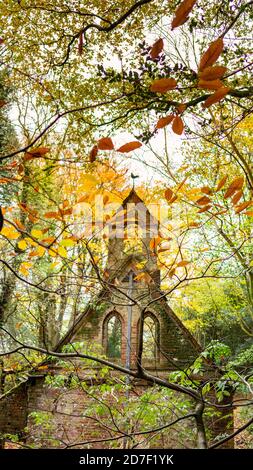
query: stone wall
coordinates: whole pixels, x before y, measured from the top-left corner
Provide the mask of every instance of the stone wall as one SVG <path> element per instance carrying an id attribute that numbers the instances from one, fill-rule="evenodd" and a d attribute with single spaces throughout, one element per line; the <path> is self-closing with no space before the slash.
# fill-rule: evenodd
<path id="1" fill-rule="evenodd" d="M 14 389 L 10 390 L 8 394 L 4 398 L 0 399 L 0 436 L 7 433 L 12 434 L 17 434 L 21 436 L 27 423 L 27 383 L 22 383 Z"/>

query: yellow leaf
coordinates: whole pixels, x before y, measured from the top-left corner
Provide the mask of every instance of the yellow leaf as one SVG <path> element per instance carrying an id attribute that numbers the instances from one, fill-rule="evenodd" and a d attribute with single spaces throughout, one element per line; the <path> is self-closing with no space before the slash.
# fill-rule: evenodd
<path id="1" fill-rule="evenodd" d="M 43 236 L 43 232 L 40 230 L 36 229 L 32 229 L 31 232 L 32 237 L 35 238 L 41 238 Z"/>
<path id="2" fill-rule="evenodd" d="M 57 252 L 58 250 L 58 254 L 62 257 L 66 258 L 68 256 L 67 252 L 65 248 L 61 246 L 59 246 Z"/>
<path id="3" fill-rule="evenodd" d="M 27 244 L 25 240 L 21 240 L 18 242 L 18 246 L 21 250 L 25 250 L 27 248 Z"/>
<path id="4" fill-rule="evenodd" d="M 187 266 L 190 262 L 190 261 L 183 260 L 181 261 L 178 263 L 177 262 L 177 267 L 183 267 Z"/>
<path id="5" fill-rule="evenodd" d="M 51 249 L 50 250 L 49 248 L 48 253 L 51 257 L 56 257 L 57 255 L 56 251 Z"/>
<path id="6" fill-rule="evenodd" d="M 60 245 L 60 246 L 67 247 L 73 247 L 75 244 L 74 240 L 73 240 L 69 238 L 70 239 L 65 239 L 61 240 Z"/>
<path id="7" fill-rule="evenodd" d="M 3 235 L 7 238 L 11 240 L 15 240 L 15 239 L 19 238 L 20 234 L 12 227 L 3 227 L 1 233 Z"/>

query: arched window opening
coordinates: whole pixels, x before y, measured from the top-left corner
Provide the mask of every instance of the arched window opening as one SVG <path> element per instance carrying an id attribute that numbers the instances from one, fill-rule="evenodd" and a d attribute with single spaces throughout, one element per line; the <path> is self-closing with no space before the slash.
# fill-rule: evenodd
<path id="1" fill-rule="evenodd" d="M 159 323 L 157 319 L 154 315 L 150 314 L 146 315 L 144 320 L 143 335 L 143 359 L 151 361 L 158 361 L 159 343 Z"/>
<path id="2" fill-rule="evenodd" d="M 112 358 L 121 358 L 122 340 L 122 326 L 121 321 L 118 315 L 113 314 L 106 319 L 105 324 L 105 339 L 106 353 L 107 357 Z"/>

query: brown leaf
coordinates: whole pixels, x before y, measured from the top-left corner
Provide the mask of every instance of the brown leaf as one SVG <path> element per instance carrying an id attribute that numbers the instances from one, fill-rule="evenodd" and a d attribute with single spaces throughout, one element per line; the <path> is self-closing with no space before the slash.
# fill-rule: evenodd
<path id="1" fill-rule="evenodd" d="M 235 209 L 235 211 L 237 214 L 241 212 L 246 208 L 253 204 L 253 201 L 246 201 L 238 205 Z"/>
<path id="2" fill-rule="evenodd" d="M 238 203 L 241 198 L 243 194 L 243 192 L 244 191 L 240 190 L 239 191 L 238 190 L 234 196 L 233 196 L 232 200 L 232 204 L 235 205 Z"/>
<path id="3" fill-rule="evenodd" d="M 216 191 L 217 192 L 224 187 L 225 184 L 227 180 L 228 176 L 229 175 L 225 175 L 219 182 L 217 186 Z"/>
<path id="4" fill-rule="evenodd" d="M 111 138 L 110 137 L 100 138 L 97 145 L 98 149 L 103 150 L 112 150 L 114 149 L 114 145 Z"/>
<path id="5" fill-rule="evenodd" d="M 221 80 L 218 79 L 214 80 L 204 80 L 200 79 L 198 83 L 198 88 L 212 90 L 217 90 L 222 87 L 224 86 Z"/>
<path id="6" fill-rule="evenodd" d="M 202 197 L 196 201 L 198 205 L 206 205 L 210 203 L 211 201 L 209 197 L 205 196 Z"/>
<path id="7" fill-rule="evenodd" d="M 218 38 L 218 39 L 212 42 L 206 52 L 202 55 L 199 66 L 199 70 L 202 71 L 207 67 L 213 65 L 216 61 L 220 55 L 223 49 L 224 45 L 223 39 L 222 38 Z"/>
<path id="8" fill-rule="evenodd" d="M 231 88 L 229 87 L 221 87 L 214 93 L 208 97 L 205 101 L 203 105 L 203 108 L 207 108 L 216 103 L 220 101 L 230 92 Z"/>
<path id="9" fill-rule="evenodd" d="M 44 217 L 47 218 L 59 218 L 59 216 L 58 212 L 48 212 L 44 214 Z"/>
<path id="10" fill-rule="evenodd" d="M 161 38 L 157 40 L 153 45 L 150 52 L 150 55 L 153 60 L 157 58 L 162 51 L 164 46 L 163 38 L 162 40 Z"/>
<path id="11" fill-rule="evenodd" d="M 172 22 L 172 30 L 179 26 L 183 24 L 188 20 L 189 14 L 197 0 L 183 0 L 183 1 L 179 6 L 175 12 L 175 15 Z"/>
<path id="12" fill-rule="evenodd" d="M 4 100 L 0 100 L 0 108 L 1 108 L 7 104 L 8 103 Z"/>
<path id="13" fill-rule="evenodd" d="M 244 177 L 240 176 L 240 177 L 235 178 L 232 182 L 227 189 L 227 190 L 224 195 L 224 198 L 227 198 L 232 196 L 237 191 L 241 190 L 243 186 L 244 182 Z"/>
<path id="14" fill-rule="evenodd" d="M 172 128 L 173 132 L 179 135 L 181 135 L 183 132 L 184 128 L 184 124 L 181 117 L 177 115 L 173 121 Z"/>
<path id="15" fill-rule="evenodd" d="M 44 155 L 50 151 L 50 148 L 46 147 L 40 147 L 32 149 L 27 152 L 33 155 L 37 155 L 36 156 L 38 155 L 40 156 Z"/>
<path id="16" fill-rule="evenodd" d="M 151 84 L 150 91 L 155 92 L 164 93 L 175 88 L 177 86 L 177 82 L 175 79 L 171 78 L 164 78 L 156 80 Z"/>
<path id="17" fill-rule="evenodd" d="M 173 192 L 170 188 L 168 188 L 165 190 L 165 194 L 164 192 L 165 197 L 168 202 L 171 201 L 172 198 L 174 193 Z"/>
<path id="18" fill-rule="evenodd" d="M 118 147 L 117 151 L 123 153 L 127 153 L 141 147 L 142 145 L 143 144 L 137 141 L 131 141 L 133 142 L 129 142 L 123 145 L 119 148 Z"/>
<path id="19" fill-rule="evenodd" d="M 198 210 L 198 213 L 202 213 L 207 211 L 211 209 L 212 206 L 210 205 L 211 204 L 207 205 Z"/>
<path id="20" fill-rule="evenodd" d="M 93 163 L 96 159 L 96 157 L 98 153 L 98 146 L 96 145 L 94 145 L 90 152 L 89 157 L 90 162 Z"/>
<path id="21" fill-rule="evenodd" d="M 156 128 L 159 129 L 164 128 L 166 126 L 171 123 L 175 116 L 173 115 L 168 115 L 170 116 L 163 117 L 159 119 L 156 125 Z"/>
<path id="22" fill-rule="evenodd" d="M 210 195 L 214 192 L 211 190 L 212 189 L 206 186 L 205 186 L 201 188 L 201 192 L 208 195 Z"/>
<path id="23" fill-rule="evenodd" d="M 227 67 L 223 66 L 215 65 L 217 66 L 211 66 L 204 68 L 204 69 L 201 73 L 200 71 L 199 78 L 202 80 L 208 80 L 210 81 L 222 78 L 226 71 L 227 71 Z"/>

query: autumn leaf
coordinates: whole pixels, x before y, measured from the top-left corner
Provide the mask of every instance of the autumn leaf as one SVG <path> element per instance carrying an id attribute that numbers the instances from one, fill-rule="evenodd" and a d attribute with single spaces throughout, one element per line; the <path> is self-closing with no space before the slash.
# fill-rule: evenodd
<path id="1" fill-rule="evenodd" d="M 159 129 L 163 128 L 172 122 L 175 116 L 173 115 L 168 115 L 170 116 L 163 117 L 159 119 L 156 125 L 156 128 Z"/>
<path id="2" fill-rule="evenodd" d="M 207 205 L 203 207 L 198 210 L 198 213 L 202 213 L 207 211 L 211 209 L 212 206 L 210 204 L 208 205 Z"/>
<path id="3" fill-rule="evenodd" d="M 38 239 L 36 238 L 41 238 L 43 236 L 43 232 L 40 230 L 36 229 L 32 229 L 31 232 L 32 237 Z"/>
<path id="4" fill-rule="evenodd" d="M 98 153 L 98 146 L 96 145 L 94 145 L 90 152 L 89 157 L 90 162 L 93 163 L 96 159 L 96 157 Z"/>
<path id="5" fill-rule="evenodd" d="M 163 38 L 162 40 L 161 38 L 157 40 L 153 45 L 150 52 L 150 55 L 153 60 L 157 58 L 162 51 L 164 46 Z"/>
<path id="6" fill-rule="evenodd" d="M 149 284 L 153 281 L 151 276 L 146 272 L 143 272 L 141 273 L 136 276 L 135 276 L 134 280 L 139 281 L 143 281 L 148 284 Z"/>
<path id="7" fill-rule="evenodd" d="M 223 39 L 222 38 L 218 38 L 218 39 L 212 42 L 206 52 L 202 55 L 199 66 L 199 71 L 203 71 L 205 68 L 214 64 L 220 55 L 223 49 L 224 45 Z"/>
<path id="8" fill-rule="evenodd" d="M 240 190 L 233 196 L 232 200 L 232 204 L 235 205 L 237 204 L 243 195 L 243 192 L 244 191 Z"/>
<path id="9" fill-rule="evenodd" d="M 142 145 L 143 144 L 137 141 L 133 141 L 128 143 L 127 143 L 123 145 L 119 148 L 118 147 L 117 151 L 123 153 L 127 153 L 141 147 Z"/>
<path id="10" fill-rule="evenodd" d="M 18 243 L 18 248 L 22 250 L 25 250 L 27 248 L 27 244 L 25 240 L 20 240 Z"/>
<path id="11" fill-rule="evenodd" d="M 217 192 L 223 188 L 227 180 L 228 176 L 229 175 L 225 175 L 219 182 L 217 186 L 216 191 Z"/>
<path id="12" fill-rule="evenodd" d="M 150 244 L 150 249 L 154 251 L 161 242 L 161 237 L 157 236 L 159 237 L 155 237 L 151 239 Z"/>
<path id="13" fill-rule="evenodd" d="M 44 214 L 44 217 L 47 218 L 59 218 L 59 216 L 58 212 L 48 212 Z"/>
<path id="14" fill-rule="evenodd" d="M 111 138 L 109 137 L 104 137 L 106 138 L 102 138 L 99 140 L 97 145 L 98 149 L 103 150 L 112 150 L 114 149 L 114 145 Z"/>
<path id="15" fill-rule="evenodd" d="M 198 205 L 206 205 L 210 203 L 211 201 L 209 197 L 205 196 L 202 197 L 196 201 Z"/>
<path id="16" fill-rule="evenodd" d="M 229 87 L 221 87 L 213 94 L 208 97 L 205 101 L 203 105 L 203 108 L 207 108 L 211 106 L 211 105 L 221 101 L 230 91 L 232 89 Z"/>
<path id="17" fill-rule="evenodd" d="M 184 128 L 184 124 L 182 118 L 180 116 L 176 116 L 174 120 L 173 121 L 172 128 L 173 132 L 179 135 L 181 135 L 183 132 Z"/>
<path id="18" fill-rule="evenodd" d="M 188 265 L 189 263 L 190 265 L 190 261 L 184 260 L 181 261 L 177 263 L 177 267 L 184 267 Z"/>
<path id="19" fill-rule="evenodd" d="M 235 213 L 237 213 L 237 214 L 241 212 L 248 207 L 253 204 L 253 201 L 246 201 L 238 205 L 235 209 Z"/>
<path id="20" fill-rule="evenodd" d="M 205 186 L 201 188 L 201 192 L 208 195 L 211 195 L 213 191 L 207 186 Z"/>
<path id="21" fill-rule="evenodd" d="M 206 80 L 211 81 L 222 78 L 226 71 L 227 71 L 227 67 L 218 65 L 214 66 L 205 67 L 203 71 L 199 73 L 199 78 L 202 80 Z"/>
<path id="22" fill-rule="evenodd" d="M 50 148 L 46 147 L 39 147 L 37 148 L 36 148 L 29 150 L 29 153 L 33 155 L 38 155 L 42 156 L 49 152 L 50 150 Z"/>
<path id="23" fill-rule="evenodd" d="M 3 227 L 1 231 L 1 234 L 7 238 L 11 240 L 15 240 L 15 239 L 19 238 L 20 234 L 13 228 L 15 227 Z"/>
<path id="24" fill-rule="evenodd" d="M 224 195 L 224 198 L 228 198 L 232 196 L 237 191 L 241 190 L 243 186 L 244 182 L 244 177 L 240 176 L 241 177 L 236 177 L 229 186 L 226 191 Z"/>
<path id="25" fill-rule="evenodd" d="M 154 81 L 150 88 L 151 91 L 154 92 L 164 93 L 175 88 L 177 86 L 177 82 L 175 79 L 171 78 L 163 78 Z"/>
<path id="26" fill-rule="evenodd" d="M 169 202 L 172 198 L 174 193 L 173 192 L 170 188 L 168 188 L 166 189 L 164 194 L 167 201 Z"/>
<path id="27" fill-rule="evenodd" d="M 186 104 L 182 103 L 180 103 L 176 108 L 179 114 L 181 114 L 185 111 L 187 107 Z"/>
<path id="28" fill-rule="evenodd" d="M 7 104 L 8 103 L 4 100 L 0 100 L 0 108 L 1 108 Z"/>
<path id="29" fill-rule="evenodd" d="M 198 83 L 198 88 L 212 90 L 217 90 L 222 87 L 224 86 L 221 80 L 217 79 L 216 80 L 212 80 L 208 81 L 209 80 L 204 80 L 200 79 Z"/>
<path id="30" fill-rule="evenodd" d="M 171 28 L 172 30 L 179 26 L 183 25 L 188 19 L 189 18 L 189 14 L 197 0 L 184 0 L 179 6 L 175 12 L 175 15 L 172 22 Z"/>

